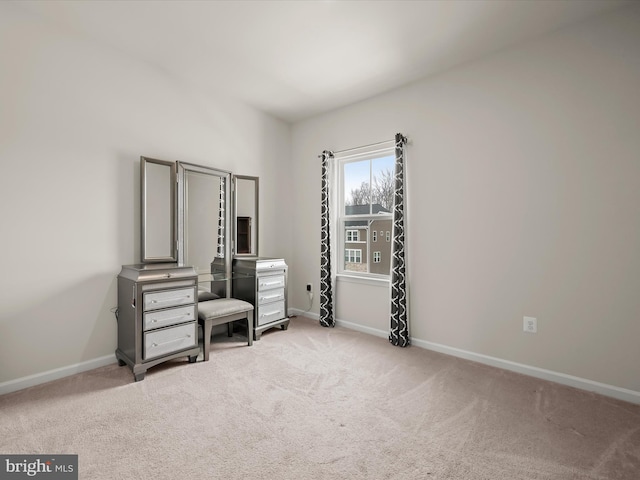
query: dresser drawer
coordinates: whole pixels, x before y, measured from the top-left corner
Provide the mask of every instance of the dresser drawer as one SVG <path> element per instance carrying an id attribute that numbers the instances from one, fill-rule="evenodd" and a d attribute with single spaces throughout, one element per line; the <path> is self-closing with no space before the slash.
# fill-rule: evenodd
<path id="1" fill-rule="evenodd" d="M 190 288 L 185 288 L 152 292 L 147 292 L 143 294 L 143 304 L 145 311 L 171 307 L 195 303 L 195 287 L 188 287 Z"/>
<path id="2" fill-rule="evenodd" d="M 259 306 L 260 305 L 266 304 L 278 301 L 283 301 L 285 298 L 285 292 L 283 287 L 278 289 L 268 290 L 258 293 L 257 301 Z"/>
<path id="3" fill-rule="evenodd" d="M 259 262 L 255 265 L 256 270 L 261 271 L 272 271 L 283 270 L 287 267 L 283 259 L 273 259 L 271 260 L 263 260 Z"/>
<path id="4" fill-rule="evenodd" d="M 193 304 L 188 306 L 148 312 L 143 313 L 143 330 L 149 330 L 171 325 L 183 323 L 196 320 L 196 306 Z"/>
<path id="5" fill-rule="evenodd" d="M 194 322 L 160 330 L 155 330 L 144 334 L 144 353 L 143 358 L 147 360 L 174 352 L 192 347 L 196 345 L 198 340 L 197 333 L 197 323 Z"/>
<path id="6" fill-rule="evenodd" d="M 268 290 L 285 287 L 285 278 L 284 274 L 280 275 L 272 275 L 260 276 L 257 281 L 258 285 L 258 292 Z"/>
<path id="7" fill-rule="evenodd" d="M 285 301 L 280 301 L 278 302 L 272 303 L 261 306 L 258 307 L 258 311 L 257 320 L 258 326 L 264 325 L 281 319 L 285 317 Z"/>

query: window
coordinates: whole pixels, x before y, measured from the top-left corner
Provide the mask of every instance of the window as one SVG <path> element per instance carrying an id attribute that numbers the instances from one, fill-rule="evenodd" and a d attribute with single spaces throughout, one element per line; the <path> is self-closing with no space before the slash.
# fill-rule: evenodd
<path id="1" fill-rule="evenodd" d="M 359 240 L 359 231 L 357 230 L 347 230 L 346 233 L 346 242 L 358 242 Z"/>
<path id="2" fill-rule="evenodd" d="M 386 231 L 386 242 L 390 242 L 390 231 Z"/>
<path id="3" fill-rule="evenodd" d="M 381 259 L 391 257 L 391 244 L 383 244 L 383 250 L 378 251 L 379 245 L 374 253 L 370 244 L 384 238 L 384 232 L 391 229 L 393 205 L 395 158 L 393 142 L 388 142 L 384 147 L 380 146 L 351 150 L 349 155 L 336 154 L 337 178 L 339 187 L 338 214 L 338 251 L 343 250 L 345 254 L 344 264 L 339 266 L 338 273 L 344 275 L 367 276 L 389 278 L 390 272 L 390 263 Z M 353 242 L 359 242 L 363 248 L 356 249 L 350 248 Z"/>
<path id="4" fill-rule="evenodd" d="M 362 250 L 358 249 L 346 249 L 345 252 L 345 262 L 348 263 L 358 263 L 358 264 L 362 263 Z"/>

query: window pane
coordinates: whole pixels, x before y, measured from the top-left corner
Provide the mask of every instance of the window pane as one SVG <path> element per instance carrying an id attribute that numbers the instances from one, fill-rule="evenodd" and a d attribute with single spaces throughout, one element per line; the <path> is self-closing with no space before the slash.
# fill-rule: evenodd
<path id="1" fill-rule="evenodd" d="M 345 253 L 343 268 L 344 271 L 353 272 L 368 272 L 368 259 L 367 255 L 368 249 L 368 230 L 367 225 L 369 222 L 365 220 L 360 220 L 356 221 L 345 221 L 344 243 Z"/>
<path id="2" fill-rule="evenodd" d="M 359 214 L 369 214 L 370 194 L 370 159 L 364 161 L 360 161 L 345 163 L 343 173 L 345 212 L 346 215 Z"/>
<path id="3" fill-rule="evenodd" d="M 390 273 L 391 261 L 391 243 L 384 242 L 381 234 L 377 242 L 371 245 L 373 251 L 369 263 L 370 273 L 376 274 L 389 275 Z M 370 230 L 381 232 L 391 228 L 392 223 L 392 219 L 388 218 L 371 220 Z"/>
<path id="4" fill-rule="evenodd" d="M 392 212 L 393 204 L 394 180 L 394 166 L 395 160 L 394 156 L 388 156 L 375 159 L 371 161 L 371 166 L 372 170 L 371 175 L 371 200 L 373 205 L 373 209 L 372 213 L 377 213 L 380 211 L 387 213 Z"/>
<path id="5" fill-rule="evenodd" d="M 393 202 L 394 176 L 394 156 L 388 156 L 367 160 L 345 163 L 343 167 L 343 177 L 345 209 L 345 215 L 355 214 L 386 213 L 392 212 Z"/>
<path id="6" fill-rule="evenodd" d="M 346 272 L 359 273 L 369 273 L 385 275 L 390 275 L 391 255 L 391 243 L 384 240 L 392 224 L 390 217 L 370 220 L 344 221 L 344 262 L 341 270 Z M 368 237 L 375 232 L 383 232 L 383 236 L 373 243 L 373 238 Z"/>

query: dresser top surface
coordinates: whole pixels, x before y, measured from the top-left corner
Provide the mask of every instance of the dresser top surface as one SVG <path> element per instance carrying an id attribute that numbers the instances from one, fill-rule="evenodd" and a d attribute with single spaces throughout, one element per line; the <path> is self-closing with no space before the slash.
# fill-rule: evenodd
<path id="1" fill-rule="evenodd" d="M 195 269 L 191 266 L 180 266 L 176 263 L 153 263 L 149 264 L 143 264 L 123 265 L 119 277 L 126 278 L 137 282 L 150 281 L 154 281 L 166 279 L 175 279 L 192 278 L 197 276 Z"/>

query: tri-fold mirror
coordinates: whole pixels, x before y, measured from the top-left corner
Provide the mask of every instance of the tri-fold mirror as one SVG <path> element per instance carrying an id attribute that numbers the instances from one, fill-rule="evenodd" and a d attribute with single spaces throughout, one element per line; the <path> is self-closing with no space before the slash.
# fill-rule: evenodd
<path id="1" fill-rule="evenodd" d="M 232 256 L 258 256 L 258 178 L 233 174 L 227 171 L 183 162 L 177 162 L 141 157 L 141 263 L 170 262 L 193 266 L 199 275 L 218 273 L 226 279 L 230 278 Z"/>

